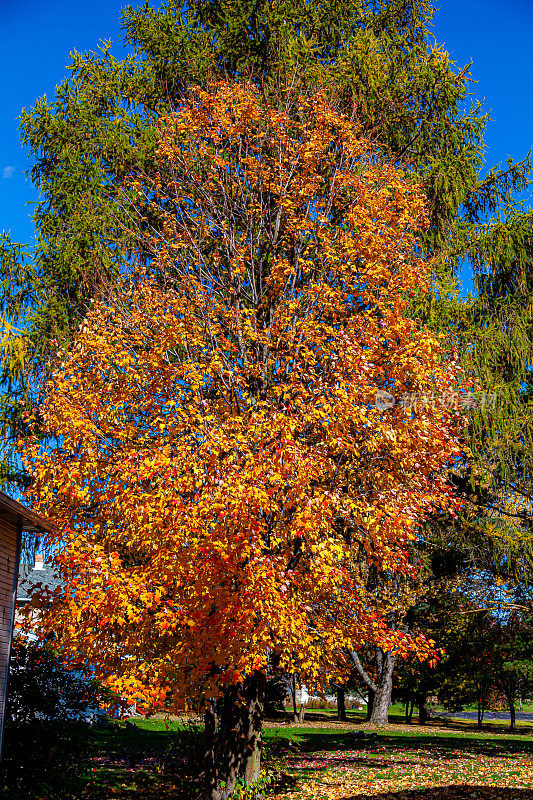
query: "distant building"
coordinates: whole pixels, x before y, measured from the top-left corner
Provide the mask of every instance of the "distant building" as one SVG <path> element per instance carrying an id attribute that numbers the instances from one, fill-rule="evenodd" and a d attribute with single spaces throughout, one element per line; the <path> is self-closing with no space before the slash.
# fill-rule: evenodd
<path id="1" fill-rule="evenodd" d="M 19 620 L 19 613 L 30 600 L 32 588 L 37 584 L 52 591 L 61 583 L 49 565 L 45 565 L 43 556 L 38 554 L 35 557 L 34 563 L 22 563 L 19 567 L 18 585 L 16 598 L 15 617 L 15 625 Z"/>
<path id="2" fill-rule="evenodd" d="M 51 525 L 47 520 L 0 491 L 0 755 L 1 751 L 5 704 L 15 609 L 15 603 L 17 591 L 20 553 L 23 532 L 50 531 Z"/>

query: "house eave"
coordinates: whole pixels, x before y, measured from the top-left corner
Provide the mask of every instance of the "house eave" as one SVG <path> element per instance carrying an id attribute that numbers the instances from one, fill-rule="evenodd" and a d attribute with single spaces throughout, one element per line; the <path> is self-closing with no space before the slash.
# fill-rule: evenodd
<path id="1" fill-rule="evenodd" d="M 3 492 L 0 491 L 0 515 L 5 512 L 11 513 L 22 519 L 22 531 L 32 531 L 39 530 L 47 532 L 53 531 L 54 525 L 41 515 L 31 509 L 26 507 Z"/>

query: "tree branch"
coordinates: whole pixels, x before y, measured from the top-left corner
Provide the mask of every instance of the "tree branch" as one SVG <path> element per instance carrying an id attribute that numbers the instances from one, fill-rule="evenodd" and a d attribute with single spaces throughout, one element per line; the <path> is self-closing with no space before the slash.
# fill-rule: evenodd
<path id="1" fill-rule="evenodd" d="M 356 651 L 349 651 L 349 654 L 355 669 L 357 673 L 367 688 L 374 693 L 377 692 L 377 687 L 363 667 Z"/>

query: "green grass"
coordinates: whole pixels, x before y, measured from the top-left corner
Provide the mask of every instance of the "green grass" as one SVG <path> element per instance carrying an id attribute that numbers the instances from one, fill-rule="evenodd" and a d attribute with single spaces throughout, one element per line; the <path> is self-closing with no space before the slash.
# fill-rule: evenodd
<path id="1" fill-rule="evenodd" d="M 389 708 L 389 716 L 403 719 L 405 716 L 405 703 L 393 703 Z M 346 708 L 348 719 L 366 718 L 366 704 L 363 704 L 363 711 L 358 711 L 351 708 L 349 703 Z M 338 714 L 336 708 L 326 708 L 322 709 L 311 709 L 311 712 L 316 712 L 330 716 L 333 718 Z M 515 709 L 517 713 L 533 713 L 533 702 L 523 702 L 523 707 L 522 712 L 519 712 L 518 703 Z M 449 711 L 443 705 L 431 706 L 431 710 L 439 714 L 444 713 L 454 713 Z M 477 705 L 466 705 L 460 710 L 477 714 Z M 486 712 L 497 711 L 508 713 L 508 707 L 504 707 L 497 709 L 486 709 Z M 286 711 L 292 716 L 292 706 L 286 706 Z M 413 719 L 417 718 L 418 710 L 415 706 L 413 715 Z"/>
<path id="2" fill-rule="evenodd" d="M 111 798 L 158 798 L 191 798 L 198 793 L 198 776 L 200 768 L 202 733 L 194 726 L 171 722 L 167 724 L 161 719 L 141 720 L 128 725 L 114 723 L 108 728 L 94 731 L 86 769 L 87 786 L 83 795 L 100 800 Z"/>

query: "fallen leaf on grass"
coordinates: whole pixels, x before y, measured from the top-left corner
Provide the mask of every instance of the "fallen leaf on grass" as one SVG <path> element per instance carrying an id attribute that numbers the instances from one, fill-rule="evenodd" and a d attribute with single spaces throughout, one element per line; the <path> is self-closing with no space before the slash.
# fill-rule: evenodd
<path id="1" fill-rule="evenodd" d="M 387 745 L 376 745 L 372 749 L 345 751 L 321 751 L 303 755 L 287 756 L 285 769 L 299 781 L 294 792 L 278 794 L 277 798 L 312 798 L 316 800 L 361 800 L 383 798 L 394 800 L 415 800 L 426 797 L 458 800 L 463 796 L 469 800 L 483 799 L 502 800 L 508 791 L 515 791 L 508 797 L 523 800 L 533 800 L 533 762 L 530 756 L 520 753 L 509 753 L 496 755 L 474 754 L 437 747 L 418 750 L 406 749 L 392 749 Z"/>

